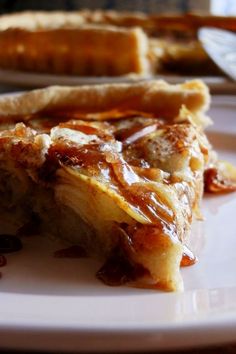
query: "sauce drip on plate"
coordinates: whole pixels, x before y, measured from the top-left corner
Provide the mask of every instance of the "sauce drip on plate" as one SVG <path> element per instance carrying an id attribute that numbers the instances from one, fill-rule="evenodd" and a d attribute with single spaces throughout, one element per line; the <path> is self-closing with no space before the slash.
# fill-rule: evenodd
<path id="1" fill-rule="evenodd" d="M 67 248 L 61 249 L 54 252 L 54 256 L 57 258 L 85 258 L 88 256 L 86 251 L 82 246 L 76 245 L 74 245 Z"/>
<path id="2" fill-rule="evenodd" d="M 181 264 L 181 268 L 182 267 L 190 266 L 196 263 L 197 262 L 197 258 L 189 248 L 188 248 L 185 244 L 183 253 L 182 258 L 180 266 Z"/>
<path id="3" fill-rule="evenodd" d="M 1 236 L 0 234 L 0 254 L 3 254 L 10 253 L 18 251 L 22 249 L 22 245 L 21 241 L 18 237 L 11 235 L 6 234 L 2 234 Z"/>
<path id="4" fill-rule="evenodd" d="M 115 249 L 111 255 L 105 263 L 96 274 L 97 278 L 107 285 L 112 286 L 117 286 L 125 284 L 145 275 L 147 271 L 140 265 L 135 264 L 131 264 L 120 249 Z"/>

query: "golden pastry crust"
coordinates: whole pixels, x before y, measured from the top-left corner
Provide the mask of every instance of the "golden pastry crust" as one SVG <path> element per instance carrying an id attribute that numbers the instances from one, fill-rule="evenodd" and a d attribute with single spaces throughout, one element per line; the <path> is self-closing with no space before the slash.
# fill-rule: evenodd
<path id="1" fill-rule="evenodd" d="M 0 23 L 0 30 L 2 31 L 10 29 L 22 29 L 31 31 L 52 29 L 65 28 L 77 28 L 79 27 L 87 22 L 85 18 L 82 13 L 78 12 L 70 12 L 55 11 L 51 12 L 41 11 L 27 11 L 19 13 L 15 13 L 8 15 L 2 15 Z"/>
<path id="2" fill-rule="evenodd" d="M 156 33 L 159 31 L 166 31 L 169 33 L 172 31 L 182 32 L 189 31 L 196 32 L 200 27 L 209 26 L 236 31 L 236 16 L 224 16 L 208 15 L 193 13 L 189 13 L 181 15 L 166 14 L 162 15 L 158 14 L 147 14 L 140 12 L 130 12 L 126 11 L 120 12 L 113 10 L 91 10 L 85 9 L 85 10 L 69 12 L 59 11 L 48 12 L 44 11 L 27 11 L 19 13 L 15 13 L 8 15 L 1 15 L 0 30 L 5 30 L 11 28 L 18 28 L 30 30 L 36 30 L 62 28 L 76 28 L 82 25 L 87 24 L 112 25 L 120 27 L 141 27 L 150 34 Z"/>
<path id="3" fill-rule="evenodd" d="M 5 48 L 0 57 L 0 66 L 6 68 L 41 72 L 74 74 L 86 76 L 89 75 L 99 76 L 103 75 L 112 76 L 134 73 L 144 75 L 150 74 L 150 66 L 148 56 L 148 40 L 144 32 L 139 28 L 134 28 L 128 29 L 109 26 L 83 25 L 76 28 L 63 28 L 63 27 L 35 29 L 10 28 L 0 32 L 0 46 Z M 119 52 L 114 51 L 114 48 L 118 48 Z"/>
<path id="4" fill-rule="evenodd" d="M 18 96 L 0 98 L 0 116 L 4 117 L 9 116 L 24 116 L 27 121 L 27 116 L 42 111 L 47 111 L 67 109 L 80 111 L 84 113 L 90 113 L 103 112 L 115 110 L 119 112 L 126 111 L 149 112 L 164 118 L 172 118 L 177 116 L 182 105 L 183 105 L 192 112 L 201 115 L 208 109 L 210 101 L 209 91 L 206 85 L 200 80 L 196 80 L 176 85 L 171 85 L 163 81 L 151 81 L 132 84 L 109 84 L 89 86 L 73 87 L 66 87 L 54 86 L 43 89 L 35 90 L 28 93 L 24 93 Z M 117 117 L 111 114 L 111 120 Z M 101 114 L 98 119 L 104 119 Z M 105 119 L 109 118 L 105 115 Z"/>

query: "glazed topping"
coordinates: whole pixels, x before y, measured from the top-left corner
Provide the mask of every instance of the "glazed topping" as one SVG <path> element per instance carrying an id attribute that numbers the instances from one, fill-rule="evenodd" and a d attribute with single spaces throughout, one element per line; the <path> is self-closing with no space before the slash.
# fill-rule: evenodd
<path id="1" fill-rule="evenodd" d="M 180 266 L 183 267 L 189 266 L 195 264 L 197 262 L 197 258 L 189 248 L 185 245 L 184 244 L 184 249 L 181 262 Z"/>
<path id="2" fill-rule="evenodd" d="M 96 122 L 86 122 L 74 120 L 70 120 L 70 121 L 63 123 L 59 123 L 59 128 L 66 128 L 84 133 L 84 134 L 89 135 L 95 136 L 105 141 L 113 140 L 113 137 L 110 131 L 111 127 L 110 125 L 105 122 L 100 122 L 100 124 L 96 124 Z"/>
<path id="3" fill-rule="evenodd" d="M 50 134 L 50 143 L 46 151 L 44 163 L 36 170 L 36 177 L 49 184 L 56 180 L 58 167 L 66 166 L 101 183 L 119 195 L 129 206 L 136 221 L 141 221 L 146 224 L 161 225 L 161 230 L 176 238 L 176 230 L 170 231 L 169 225 L 175 224 L 176 213 L 173 207 L 172 199 L 168 196 L 170 183 L 175 183 L 171 176 L 173 165 L 171 158 L 175 153 L 184 155 L 184 159 L 178 158 L 178 162 L 184 160 L 181 169 L 188 165 L 188 156 L 192 153 L 187 150 L 195 137 L 188 124 L 165 125 L 163 120 L 143 115 L 130 118 L 138 112 L 124 112 L 114 111 L 90 114 L 69 111 L 48 112 L 45 117 L 41 117 L 42 124 L 48 124 L 49 116 L 53 125 Z M 30 117 L 29 122 L 34 123 L 41 118 L 36 115 L 35 120 Z M 91 121 L 99 117 L 100 121 Z M 64 121 L 67 118 L 73 118 L 68 121 Z M 109 121 L 111 117 L 117 118 Z M 161 183 L 161 188 L 157 183 Z"/>
<path id="4" fill-rule="evenodd" d="M 105 176 L 109 185 L 119 192 L 130 204 L 134 206 L 137 212 L 142 214 L 146 218 L 148 222 L 156 223 L 163 222 L 173 222 L 173 211 L 166 205 L 168 205 L 160 196 L 157 190 L 151 186 L 136 173 L 125 161 L 119 153 L 108 149 L 105 149 L 103 144 L 94 144 L 78 146 L 65 144 L 55 144 L 50 147 L 48 154 L 50 161 L 60 161 L 63 165 L 72 166 L 78 169 L 82 169 L 85 173 L 91 176 L 101 178 L 101 175 Z"/>
<path id="5" fill-rule="evenodd" d="M 76 109 L 67 107 L 66 110 L 56 110 L 44 112 L 41 112 L 41 116 L 45 115 L 50 117 L 54 119 L 60 119 L 61 121 L 65 121 L 71 119 L 89 121 L 99 121 L 101 122 L 110 120 L 115 121 L 119 119 L 127 119 L 131 117 L 139 117 L 139 116 L 147 118 L 151 118 L 154 116 L 153 113 L 148 112 L 144 112 L 133 110 L 124 109 L 124 107 L 119 108 L 119 107 L 101 112 L 95 112 L 91 113 L 79 111 Z"/>
<path id="6" fill-rule="evenodd" d="M 63 109 L 57 110 L 43 111 L 26 115 L 11 115 L 0 117 L 1 119 L 0 130 L 6 129 L 3 127 L 11 126 L 15 124 L 20 122 L 24 122 L 28 126 L 40 132 L 42 131 L 49 132 L 52 127 L 54 127 L 63 122 L 67 122 L 73 120 L 79 121 L 87 123 L 93 122 L 97 122 L 102 123 L 106 121 L 112 120 L 112 124 L 120 119 L 125 120 L 135 117 L 143 117 L 147 120 L 150 118 L 154 117 L 154 114 L 149 112 L 144 112 L 133 110 L 125 110 L 124 107 L 112 109 L 107 111 L 90 113 L 76 110 L 77 109 L 67 107 L 64 111 Z"/>
<path id="7" fill-rule="evenodd" d="M 144 225 L 140 223 L 137 223 L 133 225 L 129 225 L 123 223 L 119 225 L 122 232 L 122 240 L 124 248 L 128 247 L 135 251 L 141 250 L 148 253 L 152 251 L 155 247 L 159 245 L 160 237 L 162 243 L 169 242 L 168 235 L 173 241 L 173 238 L 177 239 L 177 231 L 175 225 L 169 223 L 169 225 L 161 223 L 153 225 L 154 224 L 148 224 Z"/>
<path id="8" fill-rule="evenodd" d="M 236 171 L 232 171 L 231 176 L 230 173 L 227 173 L 227 164 L 226 167 L 226 171 L 222 170 L 223 169 L 213 167 L 206 170 L 204 174 L 205 190 L 207 192 L 214 193 L 218 193 L 231 192 L 236 190 Z"/>

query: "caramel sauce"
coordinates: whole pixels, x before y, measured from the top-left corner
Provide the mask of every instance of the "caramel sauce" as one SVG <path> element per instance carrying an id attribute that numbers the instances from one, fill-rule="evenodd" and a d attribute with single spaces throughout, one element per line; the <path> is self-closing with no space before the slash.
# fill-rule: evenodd
<path id="1" fill-rule="evenodd" d="M 229 179 L 224 176 L 223 175 L 217 168 L 208 168 L 204 173 L 204 184 L 205 192 L 216 193 L 231 192 L 236 190 L 236 182 Z"/>
<path id="2" fill-rule="evenodd" d="M 154 118 L 154 114 L 150 112 L 144 112 L 136 110 L 128 109 L 126 107 L 125 103 L 117 108 L 113 108 L 103 111 L 97 112 L 96 109 L 93 113 L 92 109 L 90 112 L 86 111 L 81 108 L 71 107 L 66 107 L 58 109 L 48 110 L 44 110 L 36 113 L 24 115 L 18 115 L 0 116 L 1 121 L 5 123 L 17 123 L 24 122 L 30 127 L 41 130 L 48 131 L 53 127 L 57 125 L 62 122 L 65 122 L 72 119 L 78 120 L 82 120 L 89 121 L 87 120 L 102 121 L 113 120 L 130 118 L 135 116 L 139 116 L 149 118 Z"/>
<path id="3" fill-rule="evenodd" d="M 139 211 L 148 218 L 149 222 L 155 223 L 159 223 L 160 221 L 167 222 L 173 222 L 173 214 L 172 210 L 167 207 L 162 201 L 155 191 L 154 191 L 149 187 L 142 183 L 139 183 L 139 178 L 134 171 L 127 163 L 123 161 L 112 165 L 113 171 L 120 186 L 120 192 L 128 201 L 131 204 Z"/>
<path id="4" fill-rule="evenodd" d="M 101 130 L 97 128 L 93 127 L 90 125 L 89 125 L 78 123 L 75 121 L 72 122 L 68 121 L 70 122 L 60 123 L 59 126 L 61 128 L 66 128 L 76 130 L 88 135 L 95 135 L 100 136 L 101 134 Z"/>
<path id="5" fill-rule="evenodd" d="M 176 229 L 174 225 L 165 225 L 162 221 L 158 224 L 147 224 L 135 223 L 134 225 L 130 225 L 122 223 L 119 226 L 122 232 L 121 242 L 124 249 L 130 250 L 136 252 L 143 251 L 148 253 L 153 251 L 157 247 L 161 244 L 163 247 L 166 243 L 167 248 L 171 238 L 172 239 L 177 238 Z"/>
<path id="6" fill-rule="evenodd" d="M 155 124 L 147 125 L 145 126 L 141 125 L 133 126 L 134 127 L 128 129 L 124 129 L 120 131 L 118 131 L 116 135 L 116 139 L 122 141 L 123 144 L 127 145 L 131 144 L 149 134 L 153 133 L 157 128 L 158 124 L 156 122 Z"/>
<path id="7" fill-rule="evenodd" d="M 110 174 L 111 181 L 119 190 L 122 196 L 131 204 L 135 207 L 137 211 L 147 218 L 148 222 L 156 223 L 163 222 L 168 223 L 173 221 L 173 211 L 166 205 L 152 188 L 141 182 L 139 176 L 134 171 L 117 153 L 113 160 L 108 156 L 110 152 L 102 152 L 100 144 L 92 144 L 84 145 L 80 147 L 71 145 L 61 144 L 55 144 L 50 147 L 48 153 L 50 157 L 50 161 L 58 160 L 63 164 L 70 166 L 75 166 L 85 168 L 94 176 L 102 170 L 106 169 L 109 176 Z"/>
<path id="8" fill-rule="evenodd" d="M 52 115 L 48 115 L 41 112 L 38 112 L 38 113 L 26 115 L 15 115 L 11 116 L 3 117 L 0 116 L 1 121 L 4 122 L 9 123 L 13 123 L 15 124 L 24 122 L 27 126 L 38 131 L 49 132 L 51 128 L 52 128 L 60 123 L 60 122 L 68 120 L 66 116 L 63 120 L 63 117 L 59 117 Z"/>
<path id="9" fill-rule="evenodd" d="M 54 252 L 54 257 L 59 258 L 84 258 L 88 257 L 88 255 L 85 249 L 81 246 L 77 245 L 74 245 L 67 248 L 61 249 Z"/>
<path id="10" fill-rule="evenodd" d="M 66 122 L 64 123 L 60 123 L 59 126 L 61 128 L 67 128 L 82 132 L 85 134 L 90 135 L 95 135 L 99 136 L 100 134 L 100 130 L 92 126 L 87 125 L 74 122 Z"/>
<path id="11" fill-rule="evenodd" d="M 98 174 L 101 169 L 106 167 L 106 163 L 104 159 L 99 151 L 99 146 L 96 144 L 85 145 L 81 146 L 71 145 L 63 143 L 56 143 L 58 144 L 51 145 L 46 156 L 46 160 L 38 173 L 39 174 L 39 178 L 46 182 L 53 182 L 55 179 L 55 175 L 57 170 L 60 166 L 62 164 L 66 166 L 76 166 L 82 168 L 86 168 L 93 175 Z"/>
<path id="12" fill-rule="evenodd" d="M 42 116 L 56 117 L 60 119 L 67 120 L 71 119 L 88 120 L 97 120 L 102 121 L 112 119 L 117 119 L 128 118 L 136 116 L 140 116 L 150 118 L 154 117 L 153 113 L 139 111 L 137 110 L 127 109 L 125 104 L 117 108 L 112 108 L 109 110 L 97 112 L 96 109 L 93 113 L 92 109 L 90 112 L 86 111 L 83 111 L 83 109 L 79 109 L 75 107 L 66 107 L 65 109 L 61 108 L 60 110 L 55 110 L 40 112 Z"/>
<path id="13" fill-rule="evenodd" d="M 189 248 L 185 245 L 184 244 L 184 249 L 181 262 L 180 265 L 182 267 L 190 266 L 196 263 L 198 259 L 197 258 Z"/>
<path id="14" fill-rule="evenodd" d="M 131 264 L 127 257 L 123 254 L 122 250 L 117 248 L 107 260 L 105 263 L 96 274 L 97 278 L 107 285 L 112 286 L 117 286 L 125 284 L 134 281 L 142 276 L 146 275 L 147 271 L 140 265 L 136 264 Z"/>
<path id="15" fill-rule="evenodd" d="M 40 116 L 40 114 L 33 116 L 28 122 L 27 120 L 27 125 L 33 129 L 46 133 L 50 133 L 50 130 L 54 127 L 61 123 L 62 121 L 66 121 L 68 119 L 64 119 L 64 120 L 60 117 L 48 117 Z"/>
<path id="16" fill-rule="evenodd" d="M 46 156 L 46 160 L 38 171 L 38 176 L 41 181 L 47 184 L 47 183 L 51 183 L 55 182 L 56 178 L 56 172 L 57 170 L 60 166 L 60 161 L 57 160 L 56 157 L 50 154 L 47 154 Z"/>
<path id="17" fill-rule="evenodd" d="M 114 137 L 111 133 L 112 129 L 110 124 L 104 122 L 100 122 L 100 126 L 98 127 L 93 126 L 86 122 L 73 120 L 71 120 L 64 123 L 60 123 L 59 126 L 61 128 L 65 128 L 70 129 L 81 132 L 88 135 L 94 135 L 99 138 L 105 142 L 114 141 Z"/>
<path id="18" fill-rule="evenodd" d="M 85 169 L 89 175 L 94 176 L 104 172 L 109 178 L 110 183 L 115 187 L 130 205 L 150 223 L 168 228 L 168 224 L 173 223 L 174 216 L 172 211 L 161 198 L 157 191 L 143 181 L 139 175 L 123 158 L 118 152 L 110 151 L 104 148 L 104 144 L 94 143 L 79 146 L 73 143 L 59 142 L 50 146 L 45 164 L 38 175 L 45 180 L 50 181 L 53 177 L 60 164 Z M 126 143 L 132 142 L 156 130 L 158 123 L 145 126 L 133 127 L 124 134 L 126 135 L 119 138 L 125 139 Z M 60 126 L 79 130 L 87 134 L 98 134 L 99 129 L 95 127 L 80 123 L 72 122 L 61 123 Z M 82 112 L 78 118 L 81 118 Z"/>
<path id="19" fill-rule="evenodd" d="M 101 152 L 100 153 L 100 148 L 99 144 L 90 144 L 81 146 L 61 144 L 55 144 L 49 147 L 48 154 L 52 160 L 59 160 L 63 164 L 69 166 L 76 166 L 88 168 L 94 166 L 94 170 L 97 169 L 100 164 L 105 162 Z"/>

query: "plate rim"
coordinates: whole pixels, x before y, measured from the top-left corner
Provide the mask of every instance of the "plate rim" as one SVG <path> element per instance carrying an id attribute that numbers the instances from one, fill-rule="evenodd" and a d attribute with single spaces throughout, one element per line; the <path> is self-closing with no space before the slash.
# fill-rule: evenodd
<path id="1" fill-rule="evenodd" d="M 79 76 L 61 75 L 46 73 L 40 73 L 6 69 L 0 68 L 0 83 L 12 85 L 17 85 L 23 88 L 36 87 L 43 87 L 51 85 L 64 85 L 68 86 L 81 85 L 87 85 L 109 83 L 121 83 L 156 80 L 165 80 L 172 84 L 177 84 L 182 82 L 196 79 L 196 76 L 184 75 L 179 75 L 174 73 L 166 74 L 146 75 L 144 76 L 133 73 L 121 76 L 115 77 L 101 76 L 103 77 L 85 76 Z M 228 78 L 223 76 L 203 76 L 198 78 L 202 79 L 209 87 L 213 93 L 221 94 L 222 93 L 236 93 L 236 84 Z"/>

